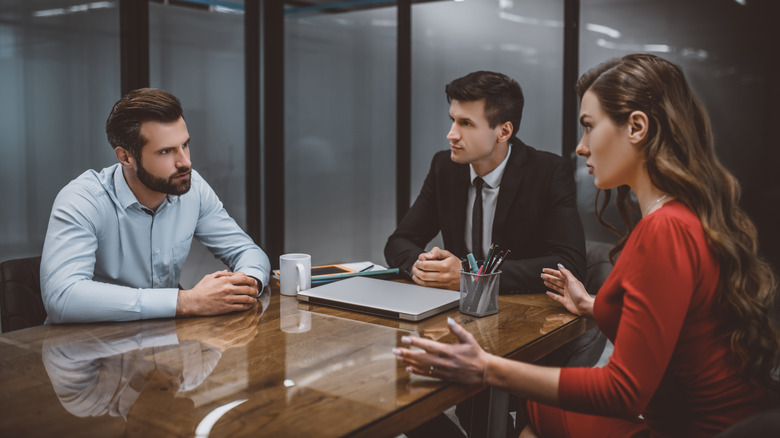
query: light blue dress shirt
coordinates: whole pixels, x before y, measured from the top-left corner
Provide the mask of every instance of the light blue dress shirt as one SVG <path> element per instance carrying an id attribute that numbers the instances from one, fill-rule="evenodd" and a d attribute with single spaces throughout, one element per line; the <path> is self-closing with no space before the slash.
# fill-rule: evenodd
<path id="1" fill-rule="evenodd" d="M 139 203 L 124 179 L 121 167 L 118 163 L 99 172 L 90 169 L 65 186 L 54 201 L 43 249 L 41 268 L 42 299 L 48 315 L 47 323 L 135 320 L 175 316 L 180 276 L 194 236 L 234 272 L 242 272 L 268 284 L 270 265 L 268 257 L 236 223 L 227 213 L 214 191 L 196 171 L 192 170 L 190 191 L 180 196 L 169 195 L 153 214 Z"/>

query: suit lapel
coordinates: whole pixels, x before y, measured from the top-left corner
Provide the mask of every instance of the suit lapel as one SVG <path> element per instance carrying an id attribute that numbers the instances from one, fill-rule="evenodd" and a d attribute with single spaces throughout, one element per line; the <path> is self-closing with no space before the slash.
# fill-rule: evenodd
<path id="1" fill-rule="evenodd" d="M 512 143 L 512 151 L 503 174 L 498 196 L 492 231 L 492 240 L 497 243 L 501 243 L 506 221 L 508 217 L 510 209 L 518 191 L 526 171 L 523 167 L 527 159 L 527 147 L 521 140 L 514 140 Z"/>

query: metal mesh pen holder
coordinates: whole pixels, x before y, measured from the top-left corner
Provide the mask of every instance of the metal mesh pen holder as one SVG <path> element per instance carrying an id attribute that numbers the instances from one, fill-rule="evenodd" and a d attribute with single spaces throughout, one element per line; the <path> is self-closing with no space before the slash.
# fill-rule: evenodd
<path id="1" fill-rule="evenodd" d="M 499 282 L 501 271 L 490 274 L 479 275 L 462 270 L 460 272 L 460 304 L 459 309 L 461 313 L 478 317 L 481 317 L 498 313 Z"/>

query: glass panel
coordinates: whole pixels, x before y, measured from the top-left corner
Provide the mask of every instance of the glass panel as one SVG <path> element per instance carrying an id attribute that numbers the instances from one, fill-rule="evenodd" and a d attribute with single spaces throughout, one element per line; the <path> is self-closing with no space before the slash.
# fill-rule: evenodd
<path id="1" fill-rule="evenodd" d="M 395 194 L 396 10 L 395 6 L 353 11 L 344 10 L 342 3 L 342 10 L 287 7 L 285 26 L 285 251 L 310 253 L 314 265 L 332 262 L 366 260 L 384 264 L 383 247 L 395 224 Z"/>
<path id="2" fill-rule="evenodd" d="M 246 223 L 245 168 L 244 35 L 243 2 L 212 2 L 221 6 L 205 6 L 198 2 L 175 6 L 166 4 L 150 3 L 150 83 L 152 87 L 164 89 L 175 95 L 181 100 L 187 127 L 192 139 L 191 154 L 193 166 L 215 190 L 230 215 L 243 229 Z"/>
<path id="3" fill-rule="evenodd" d="M 413 57 L 412 62 L 413 115 L 412 120 L 412 169 L 411 200 L 416 199 L 435 152 L 449 147 L 446 136 L 450 126 L 449 108 L 444 91 L 445 84 L 478 69 L 501 72 L 518 81 L 525 95 L 525 108 L 518 135 L 521 140 L 538 149 L 561 153 L 562 76 L 563 46 L 563 2 L 544 0 L 515 1 L 511 0 L 470 0 L 461 2 L 450 1 L 415 4 L 412 10 Z"/>
<path id="4" fill-rule="evenodd" d="M 767 88 L 776 81 L 766 66 L 768 57 L 758 55 L 769 45 L 767 20 L 762 17 L 761 2 L 695 0 L 682 2 L 671 0 L 583 0 L 581 4 L 580 71 L 585 71 L 608 59 L 636 52 L 650 52 L 676 63 L 683 69 L 689 82 L 711 117 L 717 152 L 720 159 L 742 182 L 744 196 L 743 203 L 759 226 L 759 236 L 776 238 L 776 217 L 772 220 L 768 200 L 780 201 L 776 176 L 773 184 L 763 181 L 776 175 L 777 153 L 774 159 L 763 160 L 758 157 L 771 158 L 765 114 L 769 100 L 766 96 Z M 614 240 L 612 234 L 602 230 L 593 213 L 593 199 L 595 192 L 593 178 L 584 167 L 584 159 L 580 158 L 577 176 L 579 191 L 578 202 L 588 238 L 599 240 Z M 608 220 L 619 225 L 619 218 L 613 213 Z M 776 245 L 762 245 L 765 249 L 777 252 Z"/>
<path id="5" fill-rule="evenodd" d="M 95 2 L 79 5 L 66 1 L 18 1 L 4 1 L 0 10 L 0 145 L 0 198 L 4 207 L 0 211 L 0 260 L 40 254 L 54 197 L 62 187 L 89 168 L 99 170 L 114 163 L 116 159 L 105 135 L 105 121 L 112 106 L 120 94 L 118 10 L 115 2 Z"/>

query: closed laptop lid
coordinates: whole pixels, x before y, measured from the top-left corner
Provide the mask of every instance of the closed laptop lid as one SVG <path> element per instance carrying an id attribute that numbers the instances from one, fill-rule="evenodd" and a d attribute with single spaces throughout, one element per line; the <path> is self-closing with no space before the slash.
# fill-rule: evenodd
<path id="1" fill-rule="evenodd" d="M 319 304 L 377 315 L 414 321 L 418 321 L 458 306 L 460 293 L 454 291 L 432 288 L 411 284 L 365 277 L 353 277 L 347 279 L 327 284 L 322 286 L 298 292 L 297 296 L 298 300 L 315 304 Z"/>

